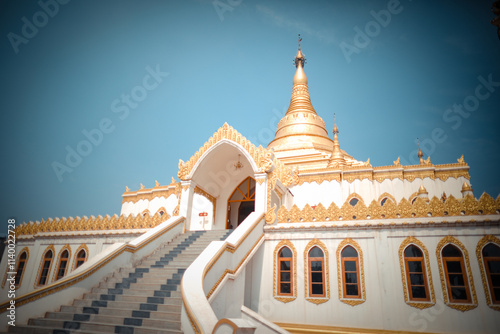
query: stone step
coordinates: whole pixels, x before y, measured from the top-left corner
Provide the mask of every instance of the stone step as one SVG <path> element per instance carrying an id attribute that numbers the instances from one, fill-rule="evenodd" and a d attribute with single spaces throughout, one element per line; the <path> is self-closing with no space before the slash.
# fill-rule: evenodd
<path id="1" fill-rule="evenodd" d="M 172 314 L 178 314 L 181 310 L 181 305 L 163 305 L 151 304 L 129 303 L 125 304 L 121 303 L 123 307 L 121 308 L 114 308 L 108 304 L 108 307 L 93 307 L 85 306 L 81 307 L 71 306 L 62 306 L 60 310 L 61 313 L 81 314 L 93 314 L 117 316 L 118 315 L 123 315 L 127 317 L 133 317 L 132 313 L 135 311 L 146 311 L 150 312 L 150 318 L 161 318 L 165 315 Z"/>

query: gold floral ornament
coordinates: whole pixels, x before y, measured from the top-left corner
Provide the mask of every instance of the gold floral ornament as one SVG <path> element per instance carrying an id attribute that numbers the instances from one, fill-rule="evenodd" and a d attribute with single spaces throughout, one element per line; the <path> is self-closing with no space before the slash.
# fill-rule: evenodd
<path id="1" fill-rule="evenodd" d="M 275 212 L 277 205 L 276 207 L 276 203 L 272 208 L 268 209 L 265 215 L 265 220 L 267 224 L 272 224 L 275 222 L 276 216 Z"/>

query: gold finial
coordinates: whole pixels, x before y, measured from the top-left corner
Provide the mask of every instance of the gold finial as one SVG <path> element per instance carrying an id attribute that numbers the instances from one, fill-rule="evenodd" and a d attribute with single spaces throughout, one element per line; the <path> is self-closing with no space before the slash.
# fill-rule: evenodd
<path id="1" fill-rule="evenodd" d="M 145 188 L 143 184 L 141 182 L 140 187 L 141 190 Z"/>
<path id="2" fill-rule="evenodd" d="M 174 178 L 173 176 L 171 179 L 171 184 L 177 183 L 176 182 Z"/>
<path id="3" fill-rule="evenodd" d="M 338 128 L 336 124 L 336 115 L 334 112 L 334 126 L 333 131 L 334 135 L 338 134 L 339 132 Z"/>
<path id="4" fill-rule="evenodd" d="M 155 181 L 155 187 L 161 186 L 160 185 L 160 184 L 156 179 Z"/>
<path id="5" fill-rule="evenodd" d="M 418 155 L 420 162 L 421 165 L 424 164 L 423 156 L 424 156 L 423 152 L 421 151 L 419 139 L 417 136 L 418 148 Z"/>
<path id="6" fill-rule="evenodd" d="M 471 186 L 466 182 L 464 182 L 462 188 L 461 192 L 463 193 L 466 192 L 472 192 L 473 190 Z"/>
<path id="7" fill-rule="evenodd" d="M 459 159 L 457 159 L 457 162 L 461 164 L 465 163 L 464 157 L 463 153 Z"/>
<path id="8" fill-rule="evenodd" d="M 298 49 L 301 50 L 301 46 L 300 43 L 302 41 L 302 37 L 301 39 L 300 34 L 298 34 Z"/>
<path id="9" fill-rule="evenodd" d="M 128 186 L 126 186 L 126 192 L 130 192 L 130 190 Z"/>
<path id="10" fill-rule="evenodd" d="M 400 157 L 397 157 L 399 158 L 395 161 L 393 161 L 394 165 L 397 166 L 401 166 Z"/>
<path id="11" fill-rule="evenodd" d="M 423 184 L 419 187 L 418 194 L 419 195 L 424 194 L 428 194 L 427 190 L 426 189 L 423 185 Z"/>

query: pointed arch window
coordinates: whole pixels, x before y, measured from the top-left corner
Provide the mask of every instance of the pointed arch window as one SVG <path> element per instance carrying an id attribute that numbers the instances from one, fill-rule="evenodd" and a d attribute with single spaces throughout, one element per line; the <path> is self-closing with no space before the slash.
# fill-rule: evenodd
<path id="1" fill-rule="evenodd" d="M 297 295 L 297 275 L 296 271 L 297 255 L 294 245 L 288 240 L 281 240 L 276 247 L 274 253 L 274 285 L 273 290 L 275 299 L 285 303 L 295 300 Z"/>
<path id="2" fill-rule="evenodd" d="M 500 248 L 497 244 L 489 243 L 482 248 L 481 254 L 483 258 L 483 262 L 485 270 L 486 276 L 487 281 L 489 289 L 489 293 L 491 300 L 491 305 L 500 305 Z"/>
<path id="3" fill-rule="evenodd" d="M 27 251 L 22 251 L 18 259 L 18 261 L 16 271 L 15 282 L 15 286 L 18 287 L 21 285 L 22 279 L 26 266 L 26 264 L 28 259 L 28 255 Z"/>
<path id="4" fill-rule="evenodd" d="M 352 246 L 348 245 L 343 249 L 341 253 L 343 289 L 343 298 L 361 298 L 360 280 L 360 276 L 358 254 L 356 250 Z"/>
<path id="5" fill-rule="evenodd" d="M 406 282 L 408 287 L 409 301 L 430 301 L 430 297 L 428 285 L 425 261 L 423 254 L 420 248 L 415 245 L 411 244 L 404 250 L 404 258 L 406 277 Z"/>
<path id="6" fill-rule="evenodd" d="M 292 288 L 294 283 L 293 280 L 293 256 L 292 251 L 287 247 L 285 246 L 281 248 L 278 254 L 278 295 L 287 296 L 293 295 Z"/>
<path id="7" fill-rule="evenodd" d="M 309 297 L 325 297 L 326 290 L 325 287 L 325 268 L 324 253 L 318 246 L 314 246 L 309 252 L 308 258 L 309 280 Z"/>
<path id="8" fill-rule="evenodd" d="M 69 259 L 69 250 L 67 249 L 63 249 L 60 253 L 58 263 L 55 279 L 53 280 L 58 280 L 65 276 L 67 270 Z"/>
<path id="9" fill-rule="evenodd" d="M 39 286 L 43 286 L 47 283 L 51 267 L 54 254 L 54 252 L 52 249 L 48 249 L 44 254 L 42 260 L 42 261 L 39 272 L 39 276 L 37 281 L 37 285 Z"/>
<path id="10" fill-rule="evenodd" d="M 74 269 L 78 268 L 80 266 L 86 261 L 87 253 L 85 249 L 82 249 L 77 252 L 75 260 L 75 265 Z"/>

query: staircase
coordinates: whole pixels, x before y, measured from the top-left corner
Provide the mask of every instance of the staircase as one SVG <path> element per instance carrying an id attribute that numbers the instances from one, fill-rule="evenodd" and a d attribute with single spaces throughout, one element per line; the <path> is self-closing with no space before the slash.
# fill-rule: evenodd
<path id="1" fill-rule="evenodd" d="M 182 333 L 180 320 L 181 316 L 182 300 L 180 289 L 181 278 L 186 269 L 211 241 L 218 240 L 224 240 L 231 231 L 223 230 L 221 231 L 201 231 L 187 232 L 180 235 L 167 244 L 161 246 L 136 266 L 132 268 L 122 268 L 116 271 L 80 299 L 75 299 L 72 305 L 62 306 L 59 312 L 47 312 L 44 318 L 30 319 L 27 326 L 21 326 L 9 327 L 9 333 L 63 334 L 76 333 L 86 333 L 90 334 L 107 333 L 139 334 Z"/>

